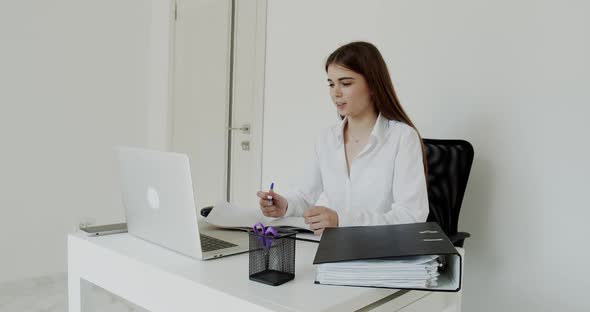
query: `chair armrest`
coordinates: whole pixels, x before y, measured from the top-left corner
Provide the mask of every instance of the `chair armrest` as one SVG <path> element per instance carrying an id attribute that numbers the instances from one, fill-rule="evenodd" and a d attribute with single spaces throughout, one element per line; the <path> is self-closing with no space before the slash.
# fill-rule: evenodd
<path id="1" fill-rule="evenodd" d="M 455 234 L 450 236 L 449 237 L 454 246 L 459 247 L 463 247 L 464 241 L 467 238 L 471 236 L 469 233 L 465 232 L 459 232 Z"/>

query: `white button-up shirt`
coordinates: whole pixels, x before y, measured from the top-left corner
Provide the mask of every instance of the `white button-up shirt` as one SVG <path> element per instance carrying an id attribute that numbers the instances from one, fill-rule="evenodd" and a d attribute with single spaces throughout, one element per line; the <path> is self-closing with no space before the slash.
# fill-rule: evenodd
<path id="1" fill-rule="evenodd" d="M 350 165 L 350 176 L 347 172 L 343 134 L 346 118 L 340 123 L 322 132 L 316 142 L 313 160 L 298 187 L 283 194 L 288 202 L 287 216 L 302 216 L 305 210 L 314 205 L 323 191 L 328 203 L 328 207 L 336 211 L 339 219 L 339 226 L 376 225 L 422 222 L 426 221 L 429 212 L 427 192 L 420 138 L 413 128 L 404 123 L 387 119 L 379 114 L 367 144 Z"/>

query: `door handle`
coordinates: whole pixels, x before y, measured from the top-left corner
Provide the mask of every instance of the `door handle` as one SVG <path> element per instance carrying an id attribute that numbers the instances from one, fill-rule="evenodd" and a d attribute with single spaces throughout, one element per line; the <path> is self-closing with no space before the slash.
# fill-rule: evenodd
<path id="1" fill-rule="evenodd" d="M 226 127 L 227 130 L 231 131 L 235 130 L 239 130 L 246 134 L 249 134 L 250 132 L 250 127 L 251 127 L 249 123 L 245 123 L 240 127 Z"/>

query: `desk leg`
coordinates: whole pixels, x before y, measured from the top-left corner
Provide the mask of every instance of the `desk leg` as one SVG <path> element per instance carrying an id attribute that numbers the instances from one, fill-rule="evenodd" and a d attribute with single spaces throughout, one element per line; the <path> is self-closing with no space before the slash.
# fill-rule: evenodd
<path id="1" fill-rule="evenodd" d="M 68 312 L 94 312 L 94 307 L 92 303 L 92 288 L 93 288 L 91 283 L 85 280 L 81 279 L 79 275 L 68 272 Z"/>

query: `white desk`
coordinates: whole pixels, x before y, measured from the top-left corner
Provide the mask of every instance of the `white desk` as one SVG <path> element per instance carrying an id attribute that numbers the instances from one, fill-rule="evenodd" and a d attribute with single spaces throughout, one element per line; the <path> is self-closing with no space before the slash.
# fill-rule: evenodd
<path id="1" fill-rule="evenodd" d="M 179 312 L 204 310 L 225 311 L 350 311 L 358 310 L 387 311 L 459 311 L 456 305 L 459 299 L 455 293 L 437 293 L 383 289 L 318 285 L 314 284 L 315 269 L 312 263 L 318 244 L 301 241 L 296 242 L 296 264 L 295 279 L 280 286 L 274 287 L 251 281 L 248 277 L 248 253 L 207 261 L 198 261 L 134 237 L 126 233 L 99 237 L 88 237 L 81 233 L 68 234 L 68 295 L 70 312 L 81 312 L 81 279 L 101 287 L 151 311 Z M 85 304 L 84 311 L 89 309 Z"/>

